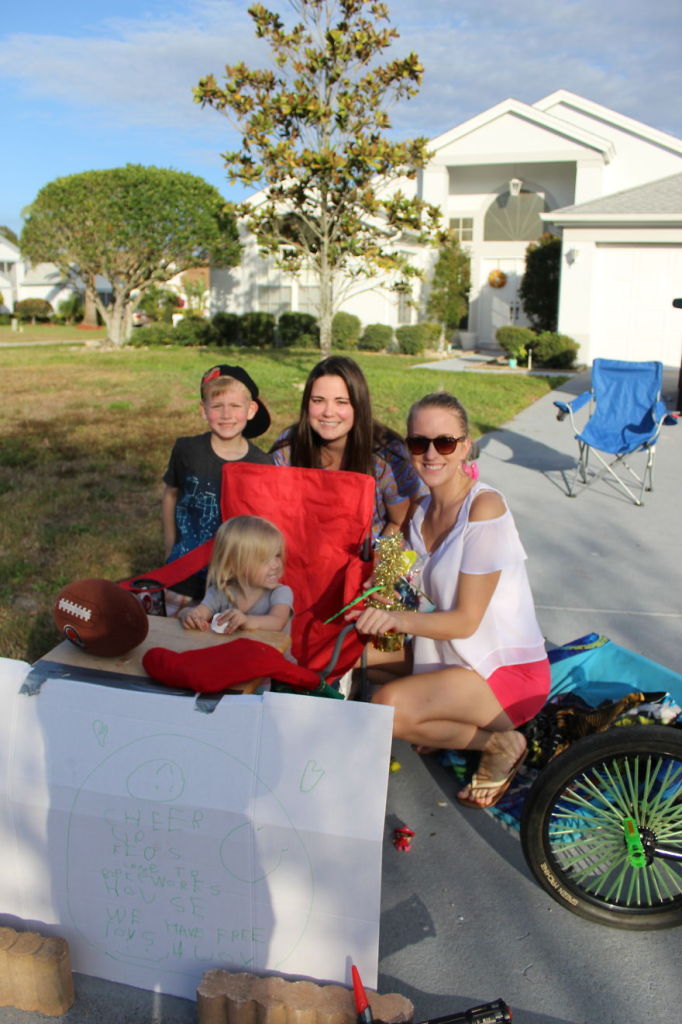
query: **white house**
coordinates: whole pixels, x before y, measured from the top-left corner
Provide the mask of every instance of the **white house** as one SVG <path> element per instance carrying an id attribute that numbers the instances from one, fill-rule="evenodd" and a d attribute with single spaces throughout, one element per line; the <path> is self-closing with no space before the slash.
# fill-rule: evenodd
<path id="1" fill-rule="evenodd" d="M 528 244 L 547 230 L 564 233 L 559 328 L 580 343 L 580 360 L 589 364 L 598 355 L 657 358 L 674 367 L 680 364 L 682 317 L 669 304 L 682 287 L 682 205 L 677 177 L 682 174 L 682 141 L 562 89 L 531 105 L 510 98 L 430 141 L 431 160 L 412 186 L 423 199 L 440 207 L 444 219 L 470 251 L 472 265 L 469 326 L 479 348 L 493 347 L 498 326 L 526 322 L 517 296 Z M 253 239 L 247 239 L 242 265 L 229 271 L 211 271 L 211 310 L 315 311 L 316 291 L 313 279 L 289 277 L 262 260 Z M 414 297 L 414 307 L 373 280 L 349 295 L 340 307 L 359 316 L 363 323 L 382 322 L 394 326 L 423 319 L 428 283 Z M 637 309 L 637 317 L 624 313 L 620 295 L 628 292 L 628 310 Z M 432 265 L 433 256 L 423 251 L 418 260 L 425 269 Z"/>
<path id="2" fill-rule="evenodd" d="M 2 297 L 0 304 L 0 312 L 12 313 L 16 302 L 27 299 L 46 299 L 56 313 L 61 302 L 71 297 L 75 291 L 83 291 L 82 282 L 78 279 L 67 279 L 59 268 L 53 263 L 40 263 L 33 265 L 22 258 L 19 248 L 11 241 L 0 234 L 0 293 Z M 97 276 L 97 289 L 105 302 L 112 289 L 109 284 L 103 277 Z"/>

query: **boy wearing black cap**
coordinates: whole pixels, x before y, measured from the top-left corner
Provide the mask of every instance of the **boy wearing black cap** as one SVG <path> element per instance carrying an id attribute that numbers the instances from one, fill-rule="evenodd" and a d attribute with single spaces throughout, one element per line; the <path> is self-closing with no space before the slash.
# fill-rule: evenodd
<path id="1" fill-rule="evenodd" d="M 214 536 L 221 522 L 220 503 L 222 474 L 225 463 L 241 461 L 272 464 L 272 457 L 253 445 L 249 439 L 264 434 L 270 426 L 270 415 L 258 395 L 258 387 L 243 367 L 220 364 L 206 371 L 201 379 L 200 394 L 200 411 L 209 428 L 204 434 L 176 439 L 163 480 L 162 519 L 166 561 L 173 561 Z M 205 570 L 173 586 L 172 590 L 186 598 L 201 599 L 205 591 L 206 575 Z"/>

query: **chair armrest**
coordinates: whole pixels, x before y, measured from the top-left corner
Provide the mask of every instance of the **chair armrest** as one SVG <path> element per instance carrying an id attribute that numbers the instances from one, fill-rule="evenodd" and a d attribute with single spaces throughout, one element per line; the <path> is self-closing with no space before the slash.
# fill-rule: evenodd
<path id="1" fill-rule="evenodd" d="M 592 391 L 585 391 L 574 399 L 568 403 L 560 400 L 555 400 L 553 404 L 559 409 L 557 416 L 557 420 L 563 420 L 567 414 L 570 417 L 573 428 L 577 430 L 573 417 L 573 413 L 579 410 L 593 398 Z"/>

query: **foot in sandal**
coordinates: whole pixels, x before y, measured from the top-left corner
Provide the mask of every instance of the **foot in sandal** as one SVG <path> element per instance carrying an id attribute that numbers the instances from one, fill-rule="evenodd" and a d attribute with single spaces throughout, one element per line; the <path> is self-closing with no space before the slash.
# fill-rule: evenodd
<path id="1" fill-rule="evenodd" d="M 521 733 L 512 730 L 493 734 L 487 747 L 482 753 L 478 767 L 469 784 L 457 793 L 457 800 L 467 807 L 484 809 L 494 806 L 508 790 L 514 777 L 526 758 L 527 746 L 525 738 Z"/>

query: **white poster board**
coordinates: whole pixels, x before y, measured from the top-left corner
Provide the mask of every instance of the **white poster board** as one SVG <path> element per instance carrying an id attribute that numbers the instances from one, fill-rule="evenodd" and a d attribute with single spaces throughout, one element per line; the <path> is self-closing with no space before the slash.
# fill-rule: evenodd
<path id="1" fill-rule="evenodd" d="M 36 696 L 18 693 L 29 665 L 0 658 L 0 847 L 4 853 L 0 884 L 0 920 L 5 924 L 61 935 L 69 941 L 74 971 L 193 999 L 202 974 L 210 968 L 281 973 L 347 984 L 349 959 L 358 965 L 367 986 L 376 987 L 383 831 L 393 711 L 373 705 L 284 694 L 225 697 L 210 715 L 198 710 L 193 697 L 110 688 L 82 679 L 47 679 Z"/>

